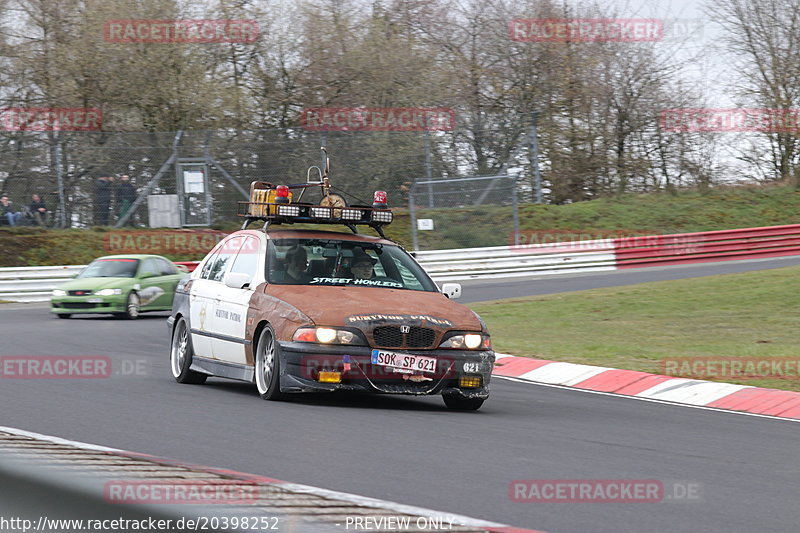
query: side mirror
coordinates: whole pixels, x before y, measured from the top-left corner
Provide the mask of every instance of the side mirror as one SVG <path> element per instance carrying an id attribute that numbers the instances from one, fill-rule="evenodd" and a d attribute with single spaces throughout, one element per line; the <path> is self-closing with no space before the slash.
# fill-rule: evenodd
<path id="1" fill-rule="evenodd" d="M 229 272 L 224 276 L 223 283 L 228 287 L 238 289 L 242 289 L 245 285 L 249 285 L 251 280 L 250 276 L 244 273 L 233 273 Z"/>
<path id="2" fill-rule="evenodd" d="M 461 284 L 457 283 L 443 283 L 441 290 L 442 294 L 451 299 L 455 299 L 460 298 L 462 289 Z"/>

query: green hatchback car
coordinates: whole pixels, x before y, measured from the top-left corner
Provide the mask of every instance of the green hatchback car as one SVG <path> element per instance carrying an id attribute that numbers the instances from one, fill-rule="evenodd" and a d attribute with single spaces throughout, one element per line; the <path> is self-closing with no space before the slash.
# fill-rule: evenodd
<path id="1" fill-rule="evenodd" d="M 59 318 L 66 319 L 75 314 L 97 313 L 112 314 L 120 318 L 136 319 L 141 312 L 171 310 L 175 288 L 180 280 L 187 275 L 187 270 L 182 269 L 163 257 L 154 255 L 116 255 L 97 258 L 73 279 L 53 290 L 51 300 L 51 311 Z"/>

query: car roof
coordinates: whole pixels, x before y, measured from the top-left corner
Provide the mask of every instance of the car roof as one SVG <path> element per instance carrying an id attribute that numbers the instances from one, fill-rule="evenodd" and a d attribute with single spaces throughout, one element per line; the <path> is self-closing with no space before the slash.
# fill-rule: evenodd
<path id="1" fill-rule="evenodd" d="M 398 244 L 389 240 L 374 236 L 341 232 L 318 230 L 294 229 L 286 229 L 268 228 L 266 232 L 267 238 L 271 239 L 298 238 L 296 239 L 314 238 L 376 243 L 392 245 Z M 243 234 L 251 232 L 248 229 L 237 233 Z"/>
<path id="2" fill-rule="evenodd" d="M 164 258 L 161 256 L 150 254 L 121 254 L 119 255 L 111 255 L 99 257 L 94 260 L 103 259 L 136 259 L 140 260 L 148 258 Z"/>

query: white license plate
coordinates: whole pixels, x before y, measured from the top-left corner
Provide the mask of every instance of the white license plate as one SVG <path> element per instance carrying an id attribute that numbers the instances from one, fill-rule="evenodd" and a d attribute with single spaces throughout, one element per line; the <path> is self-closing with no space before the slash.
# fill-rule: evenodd
<path id="1" fill-rule="evenodd" d="M 371 360 L 372 364 L 400 369 L 405 370 L 423 372 L 435 373 L 437 359 L 432 357 L 399 353 L 373 349 L 371 355 Z"/>
<path id="2" fill-rule="evenodd" d="M 89 303 L 102 303 L 104 299 L 100 298 L 90 298 L 86 300 Z"/>

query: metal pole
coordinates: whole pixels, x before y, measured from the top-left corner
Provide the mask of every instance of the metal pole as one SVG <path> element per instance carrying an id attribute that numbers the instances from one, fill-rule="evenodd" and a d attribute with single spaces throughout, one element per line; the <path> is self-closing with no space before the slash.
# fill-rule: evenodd
<path id="1" fill-rule="evenodd" d="M 320 134 L 319 146 L 327 148 L 327 132 L 323 130 Z M 324 170 L 326 167 L 326 160 L 327 156 L 325 152 L 321 150 L 321 163 L 320 168 Z"/>
<path id="2" fill-rule="evenodd" d="M 531 164 L 533 169 L 534 177 L 535 202 L 539 204 L 543 203 L 542 194 L 542 185 L 539 164 L 538 130 L 538 118 L 539 112 L 535 111 L 531 113 L 530 146 L 531 144 Z"/>
<path id="3" fill-rule="evenodd" d="M 518 209 L 518 204 L 517 189 L 516 178 L 511 179 L 512 187 L 512 204 L 513 214 L 514 236 L 514 245 L 518 245 L 520 238 L 519 218 Z"/>
<path id="4" fill-rule="evenodd" d="M 66 207 L 64 187 L 63 173 L 61 157 L 60 132 L 57 132 L 55 139 L 55 162 L 59 201 L 58 228 L 66 228 Z"/>
<path id="5" fill-rule="evenodd" d="M 412 183 L 409 192 L 409 204 L 411 225 L 412 241 L 412 250 L 415 252 L 419 251 L 417 231 L 416 212 L 414 199 L 415 189 L 415 183 Z"/>
<path id="6" fill-rule="evenodd" d="M 117 221 L 114 228 L 121 228 L 128 221 L 152 190 L 158 183 L 165 172 L 176 162 L 178 153 L 178 144 L 183 133 L 183 129 L 177 132 L 173 142 L 173 149 L 172 153 L 168 159 L 157 172 L 155 176 L 150 180 L 127 211 L 124 216 Z"/>
<path id="7" fill-rule="evenodd" d="M 424 149 L 426 173 L 426 177 L 428 182 L 428 188 L 429 208 L 433 208 L 435 204 L 433 194 L 432 176 L 430 143 L 429 132 L 427 127 L 424 132 Z"/>

